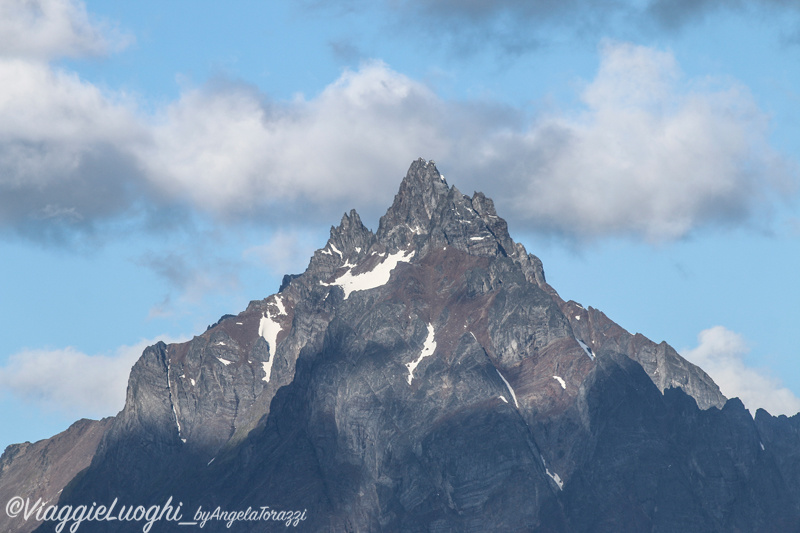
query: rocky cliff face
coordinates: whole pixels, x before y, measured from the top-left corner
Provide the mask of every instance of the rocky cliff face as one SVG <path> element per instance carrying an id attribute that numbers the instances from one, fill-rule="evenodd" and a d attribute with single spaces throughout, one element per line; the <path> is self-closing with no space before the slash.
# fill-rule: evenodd
<path id="1" fill-rule="evenodd" d="M 678 355 L 670 346 L 628 333 L 597 310 L 562 300 L 546 281 L 541 261 L 512 240 L 492 201 L 479 193 L 467 197 L 446 182 L 431 161 L 415 160 L 375 234 L 364 226 L 355 210 L 346 214 L 300 276 L 286 276 L 279 292 L 218 323 L 188 343 L 148 347 L 131 372 L 125 409 L 106 425 L 89 465 L 63 489 L 61 504 L 106 501 L 110 495 L 129 502 L 162 502 L 171 496 L 191 507 L 306 509 L 305 531 L 784 531 L 800 529 L 800 436 L 797 419 L 775 418 L 760 410 L 754 422 L 738 400 L 727 401 L 707 374 Z M 129 531 L 130 524 L 84 524 L 80 530 Z M 3 468 L 38 469 L 19 462 L 13 448 L 2 457 Z M 243 522 L 232 527 L 239 531 L 264 531 L 264 524 Z M 11 486 L 5 470 L 0 475 L 0 490 Z M 225 530 L 225 524 L 208 523 L 205 528 Z"/>

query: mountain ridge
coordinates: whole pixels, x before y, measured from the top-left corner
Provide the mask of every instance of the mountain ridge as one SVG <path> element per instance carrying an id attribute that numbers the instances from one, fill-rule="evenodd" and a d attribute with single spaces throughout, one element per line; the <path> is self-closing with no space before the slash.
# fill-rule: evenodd
<path id="1" fill-rule="evenodd" d="M 131 370 L 124 410 L 106 422 L 89 464 L 65 483 L 60 503 L 98 501 L 110 494 L 136 502 L 170 496 L 193 502 L 234 507 L 270 500 L 270 505 L 310 509 L 307 530 L 395 531 L 442 530 L 638 531 L 682 528 L 686 531 L 771 530 L 770 515 L 787 528 L 797 526 L 800 462 L 791 445 L 800 442 L 799 418 L 773 417 L 760 410 L 753 420 L 738 400 L 726 400 L 710 377 L 664 342 L 657 344 L 638 334 L 630 334 L 598 310 L 562 299 L 546 281 L 542 262 L 510 237 L 506 222 L 496 214 L 493 202 L 480 192 L 468 197 L 446 182 L 432 161 L 414 160 L 375 233 L 364 226 L 355 209 L 344 215 L 324 246 L 314 252 L 304 273 L 285 277 L 277 294 L 251 302 L 241 314 L 228 316 L 186 343 L 149 346 Z M 6 451 L 1 460 L 0 490 L 28 467 Z M 12 531 L 30 531 L 22 521 L 2 525 Z"/>

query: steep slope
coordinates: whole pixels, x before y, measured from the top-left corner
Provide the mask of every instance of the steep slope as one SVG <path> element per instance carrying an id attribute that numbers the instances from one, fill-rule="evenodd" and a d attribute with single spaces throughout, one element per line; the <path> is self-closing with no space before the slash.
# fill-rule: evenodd
<path id="1" fill-rule="evenodd" d="M 13 498 L 23 496 L 33 501 L 56 502 L 65 486 L 80 472 L 89 466 L 103 435 L 111 424 L 113 419 L 107 418 L 99 421 L 79 420 L 63 432 L 51 438 L 33 443 L 23 443 L 9 446 L 0 458 L 0 500 L 4 505 Z M 11 519 L 6 512 L 0 515 L 0 530 L 9 533 L 32 531 L 37 523 Z"/>
<path id="2" fill-rule="evenodd" d="M 242 510 L 248 508 L 306 509 L 301 527 L 310 531 L 785 531 L 800 528 L 799 436 L 795 422 L 760 412 L 754 422 L 738 400 L 727 401 L 710 378 L 667 345 L 629 334 L 599 311 L 562 300 L 546 281 L 541 261 L 512 240 L 492 201 L 479 193 L 467 197 L 446 182 L 431 161 L 414 161 L 375 234 L 364 226 L 355 210 L 344 216 L 302 275 L 285 277 L 279 293 L 252 303 L 239 315 L 226 317 L 187 344 L 150 346 L 132 369 L 125 408 L 108 426 L 88 468 L 75 477 L 62 493 L 60 504 L 106 501 L 110 495 L 129 503 L 162 503 L 171 497 L 191 508 Z M 129 531 L 131 523 L 81 524 L 81 531 Z M 240 522 L 237 531 L 264 531 L 264 523 Z M 225 523 L 208 522 L 205 529 L 226 530 Z"/>

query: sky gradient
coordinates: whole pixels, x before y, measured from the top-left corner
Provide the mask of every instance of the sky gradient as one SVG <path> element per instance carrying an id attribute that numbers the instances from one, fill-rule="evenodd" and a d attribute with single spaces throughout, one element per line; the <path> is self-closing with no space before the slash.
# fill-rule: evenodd
<path id="1" fill-rule="evenodd" d="M 795 340 L 800 296 L 800 207 L 798 203 L 800 143 L 800 4 L 774 0 L 494 1 L 412 0 L 276 2 L 0 0 L 0 332 L 0 445 L 52 436 L 78 418 L 114 415 L 123 404 L 128 371 L 146 344 L 189 339 L 217 320 L 277 291 L 282 274 L 300 272 L 344 212 L 354 207 L 374 230 L 412 160 L 433 158 L 449 182 L 467 194 L 480 190 L 493 198 L 512 235 L 543 260 L 547 279 L 562 296 L 600 309 L 626 329 L 670 344 L 710 373 L 726 394 L 779 415 L 800 412 L 800 351 Z"/>

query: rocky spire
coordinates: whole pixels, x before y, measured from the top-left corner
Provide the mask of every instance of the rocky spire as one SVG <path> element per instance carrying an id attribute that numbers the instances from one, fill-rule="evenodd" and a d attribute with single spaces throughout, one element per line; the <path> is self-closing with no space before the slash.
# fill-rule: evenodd
<path id="1" fill-rule="evenodd" d="M 331 227 L 330 232 L 330 237 L 328 243 L 337 249 L 345 256 L 351 255 L 353 253 L 358 254 L 360 251 L 368 249 L 375 241 L 375 234 L 364 225 L 355 209 L 352 209 L 349 214 L 344 214 L 338 227 Z"/>
<path id="2" fill-rule="evenodd" d="M 379 227 L 377 234 L 379 240 L 391 248 L 399 248 L 407 245 L 412 242 L 415 236 L 429 234 L 431 219 L 444 199 L 448 196 L 450 190 L 444 178 L 436 167 L 434 162 L 419 158 L 411 164 L 406 176 L 401 183 L 392 205 L 380 220 Z"/>
<path id="3" fill-rule="evenodd" d="M 391 249 L 399 249 L 412 245 L 422 250 L 438 247 L 450 246 L 474 255 L 510 257 L 520 264 L 530 280 L 540 284 L 545 282 L 544 273 L 539 259 L 527 253 L 522 245 L 511 240 L 506 221 L 497 215 L 493 201 L 480 192 L 476 192 L 472 197 L 462 194 L 455 186 L 450 187 L 433 162 L 420 158 L 412 163 L 400 187 L 393 204 L 381 219 L 377 235 L 379 241 Z"/>
<path id="4" fill-rule="evenodd" d="M 325 246 L 317 251 L 311 259 L 306 273 L 310 273 L 319 278 L 326 278 L 345 265 L 352 265 L 358 262 L 359 258 L 364 257 L 376 241 L 375 234 L 363 224 L 357 212 L 354 209 L 344 214 L 339 225 L 330 229 L 330 236 Z"/>

